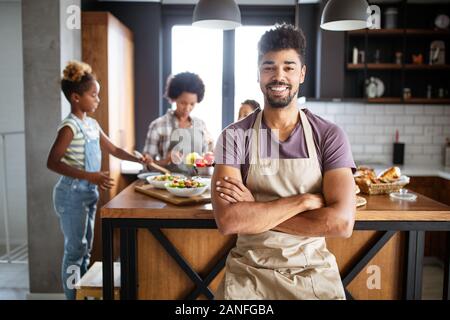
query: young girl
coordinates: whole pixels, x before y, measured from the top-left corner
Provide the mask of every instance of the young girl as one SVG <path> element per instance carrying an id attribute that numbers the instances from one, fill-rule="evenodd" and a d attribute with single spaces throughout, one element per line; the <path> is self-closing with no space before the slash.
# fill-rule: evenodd
<path id="1" fill-rule="evenodd" d="M 47 167 L 51 170 L 61 174 L 60 178 L 54 189 L 53 196 L 55 210 L 60 219 L 61 228 L 64 235 L 64 255 L 62 265 L 62 277 L 64 291 L 67 299 L 75 299 L 74 279 L 76 274 L 82 276 L 87 270 L 89 263 L 92 245 L 97 201 L 99 196 L 98 187 L 103 190 L 110 189 L 113 185 L 113 180 L 109 176 L 109 172 L 101 172 L 101 150 L 121 159 L 138 162 L 142 162 L 142 160 L 115 146 L 103 132 L 96 120 L 87 116 L 86 113 L 96 111 L 100 101 L 98 94 L 100 87 L 89 65 L 76 61 L 72 61 L 66 66 L 61 83 L 62 90 L 71 105 L 71 113 L 66 117 L 58 128 L 58 135 L 49 153 Z"/>

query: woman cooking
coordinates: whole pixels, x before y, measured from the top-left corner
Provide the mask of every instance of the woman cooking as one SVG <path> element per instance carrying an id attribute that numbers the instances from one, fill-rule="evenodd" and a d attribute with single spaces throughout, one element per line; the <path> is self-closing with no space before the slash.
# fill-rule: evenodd
<path id="1" fill-rule="evenodd" d="M 176 109 L 169 109 L 165 115 L 158 118 L 150 123 L 145 144 L 143 151 L 147 163 L 153 162 L 161 166 L 168 168 L 172 171 L 185 171 L 184 161 L 187 154 L 195 152 L 201 154 L 213 150 L 213 141 L 209 133 L 203 120 L 190 116 L 195 106 L 203 100 L 205 89 L 204 83 L 198 75 L 190 72 L 183 72 L 169 78 L 166 87 L 165 97 L 172 103 L 176 105 Z"/>

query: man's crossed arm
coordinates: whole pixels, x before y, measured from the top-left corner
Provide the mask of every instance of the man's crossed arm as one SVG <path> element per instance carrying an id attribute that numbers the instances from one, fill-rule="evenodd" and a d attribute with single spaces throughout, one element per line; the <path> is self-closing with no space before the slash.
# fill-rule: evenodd
<path id="1" fill-rule="evenodd" d="M 303 236 L 350 237 L 353 229 L 356 208 L 354 190 L 354 180 L 350 168 L 343 168 L 326 171 L 323 178 L 323 195 L 317 194 L 302 194 L 267 202 L 257 202 L 251 193 L 242 182 L 242 178 L 240 170 L 230 166 L 216 164 L 211 186 L 212 192 L 212 202 L 216 222 L 220 231 L 224 234 L 254 234 L 272 230 Z"/>

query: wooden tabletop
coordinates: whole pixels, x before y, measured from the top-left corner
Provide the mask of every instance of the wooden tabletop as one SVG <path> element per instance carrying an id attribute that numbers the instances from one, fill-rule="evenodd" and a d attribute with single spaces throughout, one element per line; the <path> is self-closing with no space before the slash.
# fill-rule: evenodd
<path id="1" fill-rule="evenodd" d="M 101 218 L 140 218 L 163 219 L 214 219 L 211 204 L 207 204 L 186 206 L 175 206 L 139 193 L 134 190 L 135 185 L 144 181 L 136 181 L 121 192 L 101 209 Z M 391 199 L 388 195 L 380 195 L 374 196 L 360 195 L 367 199 L 367 204 L 357 209 L 356 220 L 359 221 L 450 221 L 450 207 L 433 200 L 417 193 L 418 196 L 416 201 L 412 202 Z"/>

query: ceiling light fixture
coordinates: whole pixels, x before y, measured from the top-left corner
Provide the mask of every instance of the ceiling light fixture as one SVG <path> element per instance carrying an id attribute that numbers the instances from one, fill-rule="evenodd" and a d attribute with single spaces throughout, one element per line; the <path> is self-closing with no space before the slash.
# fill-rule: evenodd
<path id="1" fill-rule="evenodd" d="M 320 27 L 325 30 L 336 31 L 347 31 L 367 28 L 370 11 L 369 10 L 369 5 L 366 0 L 329 0 L 325 6 L 322 13 Z"/>
<path id="2" fill-rule="evenodd" d="M 234 29 L 241 26 L 241 16 L 239 8 L 234 0 L 200 0 L 194 8 L 193 19 L 192 25 L 205 28 L 228 30 Z"/>

